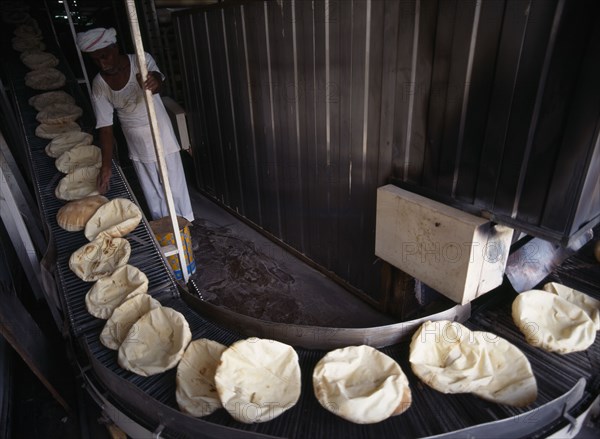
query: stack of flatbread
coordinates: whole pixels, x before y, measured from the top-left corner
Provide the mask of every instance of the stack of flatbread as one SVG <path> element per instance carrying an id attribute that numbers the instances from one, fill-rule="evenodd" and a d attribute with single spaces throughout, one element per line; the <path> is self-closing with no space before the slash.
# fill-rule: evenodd
<path id="1" fill-rule="evenodd" d="M 72 96 L 65 92 L 61 90 L 51 91 L 36 95 L 32 97 L 28 100 L 29 105 L 33 106 L 38 112 L 44 110 L 47 106 L 60 103 L 65 104 L 75 104 L 75 100 Z"/>
<path id="2" fill-rule="evenodd" d="M 322 406 L 329 411 L 351 422 L 362 424 L 368 424 L 380 422 L 392 416 L 401 414 L 411 406 L 412 398 L 407 378 L 398 363 L 388 356 L 369 346 L 363 345 L 343 348 L 328 352 L 317 364 L 313 372 L 313 387 L 315 395 Z"/>
<path id="3" fill-rule="evenodd" d="M 50 143 L 46 146 L 45 151 L 47 155 L 54 158 L 58 158 L 64 153 L 78 146 L 91 145 L 94 137 L 90 134 L 79 131 L 71 131 L 55 136 Z"/>
<path id="4" fill-rule="evenodd" d="M 79 168 L 63 177 L 59 182 L 55 190 L 55 196 L 60 199 L 68 201 L 77 200 L 92 195 L 98 195 L 97 184 L 97 177 L 99 173 L 99 169 L 95 167 L 87 167 L 83 168 Z"/>
<path id="5" fill-rule="evenodd" d="M 512 304 L 512 316 L 515 323 L 524 335 L 528 343 L 548 351 L 563 354 L 586 350 L 594 343 L 597 331 L 600 330 L 600 301 L 594 299 L 581 292 L 557 283 L 552 282 L 544 285 L 543 290 L 531 290 L 519 294 Z"/>
<path id="6" fill-rule="evenodd" d="M 23 52 L 20 58 L 23 63 L 29 68 L 33 70 L 56 67 L 59 63 L 58 58 L 51 53 L 40 51 L 34 51 L 29 51 Z"/>
<path id="7" fill-rule="evenodd" d="M 57 90 L 45 93 L 30 98 L 29 103 L 39 111 L 36 118 L 41 124 L 36 128 L 35 133 L 39 138 L 52 139 L 62 134 L 81 131 L 81 127 L 74 121 L 83 115 L 82 109 L 74 104 L 74 100 L 71 96 L 64 92 L 55 89 L 63 87 L 66 83 L 66 79 L 63 73 L 51 67 L 49 68 L 41 68 L 28 72 L 25 79 L 26 85 L 33 89 L 42 90 Z M 40 55 L 33 53 L 30 57 L 31 59 Z"/>
<path id="8" fill-rule="evenodd" d="M 269 421 L 280 415 L 294 406 L 298 401 L 301 390 L 301 377 L 297 354 L 291 346 L 272 340 L 252 338 L 234 343 L 223 352 L 216 370 L 214 379 L 221 403 L 233 418 L 244 423 L 260 423 Z"/>
<path id="9" fill-rule="evenodd" d="M 457 322 L 443 321 L 428 321 L 421 326 L 413 336 L 410 346 L 410 361 L 412 370 L 425 384 L 442 393 L 472 393 L 484 399 L 497 403 L 520 407 L 532 403 L 537 397 L 537 384 L 528 359 L 518 348 L 507 341 L 489 332 L 472 331 Z"/>
<path id="10" fill-rule="evenodd" d="M 14 31 L 14 36 L 12 40 L 12 46 L 15 50 L 23 52 L 26 51 L 35 50 L 39 51 L 45 49 L 45 45 L 43 41 L 42 33 L 36 20 L 23 10 L 13 10 L 12 12 L 3 12 L 3 20 L 14 24 L 18 24 Z"/>
<path id="11" fill-rule="evenodd" d="M 93 195 L 77 200 L 69 202 L 59 209 L 57 213 L 57 224 L 66 231 L 75 232 L 84 230 L 85 226 L 88 221 L 100 206 L 108 202 L 107 198 L 101 195 Z"/>

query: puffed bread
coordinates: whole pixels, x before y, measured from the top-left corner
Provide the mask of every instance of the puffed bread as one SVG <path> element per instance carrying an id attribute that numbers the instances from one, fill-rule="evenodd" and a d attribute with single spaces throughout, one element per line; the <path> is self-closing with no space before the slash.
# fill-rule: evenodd
<path id="1" fill-rule="evenodd" d="M 380 422 L 392 416 L 400 414 L 407 410 L 413 401 L 407 377 L 396 361 L 376 349 L 365 345 L 337 349 L 329 352 L 316 365 L 313 372 L 313 387 L 316 398 L 323 407 L 334 414 L 351 422 L 362 424 L 370 424 Z"/>
<path id="2" fill-rule="evenodd" d="M 74 274 L 84 281 L 89 282 L 94 282 L 113 273 L 118 268 L 128 263 L 131 252 L 131 248 L 129 243 L 126 239 L 120 238 L 98 238 L 98 239 L 84 245 L 74 252 L 69 259 L 69 267 Z"/>
<path id="3" fill-rule="evenodd" d="M 114 311 L 106 323 L 100 335 L 100 342 L 109 349 L 118 350 L 133 326 L 142 316 L 151 310 L 162 306 L 159 302 L 148 294 L 137 294 L 121 303 Z"/>
<path id="4" fill-rule="evenodd" d="M 77 146 L 87 145 L 91 145 L 93 138 L 92 134 L 80 131 L 71 131 L 59 135 L 53 138 L 51 142 L 44 148 L 47 155 L 54 158 L 58 158 L 67 151 Z"/>
<path id="5" fill-rule="evenodd" d="M 116 269 L 110 274 L 97 280 L 87 293 L 85 299 L 86 307 L 89 313 L 95 317 L 102 319 L 106 319 L 110 318 L 114 310 L 122 303 L 126 300 L 138 295 L 147 293 L 148 289 L 148 280 L 145 274 L 140 270 L 132 265 L 126 264 Z"/>
<path id="6" fill-rule="evenodd" d="M 291 346 L 272 340 L 253 338 L 236 342 L 223 352 L 220 363 L 215 374 L 215 381 L 220 400 L 224 407 L 235 420 L 245 423 L 260 423 L 269 421 L 280 415 L 291 408 L 297 403 L 301 389 L 301 377 L 297 354 Z"/>
<path id="7" fill-rule="evenodd" d="M 85 235 L 90 241 L 99 236 L 122 237 L 134 230 L 140 222 L 142 217 L 142 213 L 138 206 L 130 200 L 123 198 L 115 198 L 98 209 L 86 224 L 85 231 Z"/>
<path id="8" fill-rule="evenodd" d="M 171 308 L 165 307 L 158 307 L 143 315 L 132 327 L 119 348 L 118 355 L 118 363 L 122 368 L 142 376 L 149 376 L 164 372 L 177 366 L 187 346 L 191 340 L 191 332 L 188 323 L 183 315 Z"/>
<path id="9" fill-rule="evenodd" d="M 196 417 L 207 416 L 222 407 L 217 390 L 215 380 L 215 375 L 222 353 L 228 348 L 216 341 L 205 339 L 200 339 L 190 342 L 177 368 L 176 381 L 176 400 L 181 411 Z"/>
<path id="10" fill-rule="evenodd" d="M 59 209 L 57 213 L 57 224 L 66 231 L 73 232 L 84 230 L 85 225 L 98 208 L 109 201 L 107 198 L 101 195 L 93 195 L 69 202 Z"/>

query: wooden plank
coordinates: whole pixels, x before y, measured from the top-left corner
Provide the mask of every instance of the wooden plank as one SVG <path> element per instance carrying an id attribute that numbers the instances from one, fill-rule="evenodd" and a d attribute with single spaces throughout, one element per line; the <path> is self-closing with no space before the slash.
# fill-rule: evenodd
<path id="1" fill-rule="evenodd" d="M 10 291 L 4 283 L 0 283 L 0 297 L 2 301 L 0 308 L 0 333 L 10 344 L 54 398 L 68 413 L 72 415 L 72 410 L 67 401 L 65 389 L 61 388 L 60 377 L 64 372 L 65 365 L 59 361 L 60 356 L 53 350 L 49 341 L 19 300 L 14 291 Z"/>
<path id="2" fill-rule="evenodd" d="M 178 250 L 180 263 L 184 280 L 187 282 L 189 275 L 181 237 L 179 231 L 178 222 L 173 199 L 165 160 L 163 147 L 154 106 L 153 96 L 151 90 L 145 90 L 145 99 L 154 145 L 157 161 L 163 184 L 165 199 L 171 220 L 173 230 Z M 146 81 L 148 77 L 148 73 L 135 5 L 134 0 L 129 0 L 126 4 L 129 17 L 129 21 L 134 42 L 138 66 L 142 81 Z"/>
<path id="3" fill-rule="evenodd" d="M 502 282 L 512 236 L 512 229 L 500 226 L 493 226 L 488 220 L 478 217 L 391 185 L 377 189 L 377 213 L 375 254 L 381 258 L 458 303 L 464 304 L 500 285 Z"/>

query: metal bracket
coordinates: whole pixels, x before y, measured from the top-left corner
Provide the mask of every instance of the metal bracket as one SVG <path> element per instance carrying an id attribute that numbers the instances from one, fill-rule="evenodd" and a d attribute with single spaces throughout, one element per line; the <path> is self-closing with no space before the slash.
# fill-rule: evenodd
<path id="1" fill-rule="evenodd" d="M 570 424 L 567 428 L 571 429 L 578 422 L 566 412 L 573 408 L 582 398 L 585 392 L 586 380 L 583 377 L 576 382 L 572 389 L 559 397 L 537 408 L 513 417 L 474 426 L 444 434 L 428 437 L 431 439 L 445 439 L 498 437 L 498 435 L 505 437 L 531 437 L 538 431 L 541 426 L 547 426 L 562 418 L 569 420 Z"/>

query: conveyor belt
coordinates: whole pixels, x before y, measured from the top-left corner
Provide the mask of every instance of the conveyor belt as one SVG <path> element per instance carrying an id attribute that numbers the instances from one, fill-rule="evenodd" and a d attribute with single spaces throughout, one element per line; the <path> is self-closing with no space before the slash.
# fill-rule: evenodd
<path id="1" fill-rule="evenodd" d="M 271 422 L 251 425 L 238 423 L 222 409 L 200 420 L 179 413 L 175 400 L 175 370 L 147 378 L 125 371 L 118 366 L 116 353 L 99 344 L 99 334 L 104 322 L 89 315 L 85 309 L 84 296 L 91 285 L 80 280 L 68 269 L 68 259 L 73 252 L 87 241 L 82 233 L 67 233 L 56 225 L 56 211 L 65 203 L 54 198 L 54 190 L 61 175 L 54 167 L 54 160 L 47 157 L 42 150 L 48 142 L 35 137 L 35 111 L 28 106 L 27 99 L 37 93 L 23 86 L 23 78 L 26 71 L 13 51 L 7 69 L 19 116 L 26 136 L 29 159 L 33 169 L 34 183 L 44 220 L 55 242 L 57 254 L 56 269 L 57 281 L 73 335 L 85 353 L 100 381 L 108 390 L 112 398 L 150 428 L 162 429 L 162 435 L 167 437 L 214 436 L 262 437 L 266 436 L 305 438 L 333 438 L 416 437 L 440 434 L 478 424 L 511 417 L 554 400 L 572 388 L 580 377 L 590 381 L 600 368 L 600 337 L 586 352 L 562 356 L 547 353 L 526 344 L 510 319 L 511 295 L 500 291 L 481 298 L 477 313 L 466 324 L 473 329 L 487 330 L 506 338 L 520 348 L 530 360 L 539 384 L 539 397 L 534 404 L 526 409 L 509 407 L 487 402 L 471 395 L 443 395 L 425 386 L 411 373 L 408 361 L 408 342 L 380 349 L 399 363 L 408 376 L 413 394 L 413 405 L 406 413 L 373 425 L 358 425 L 347 422 L 323 409 L 313 395 L 311 378 L 312 370 L 325 351 L 298 349 L 302 374 L 302 395 L 297 405 Z M 170 306 L 182 313 L 190 324 L 194 338 L 208 338 L 229 345 L 240 337 L 214 324 L 188 307 L 179 296 L 176 285 L 151 236 L 147 223 L 143 222 L 127 238 L 132 246 L 131 263 L 145 272 L 150 281 L 150 293 L 166 306 Z M 122 197 L 134 199 L 118 167 L 114 166 L 108 198 Z M 67 86 L 73 94 L 78 87 L 71 79 Z M 592 282 L 581 282 L 582 290 L 589 291 Z M 595 389 L 587 389 L 586 398 L 590 399 Z"/>

